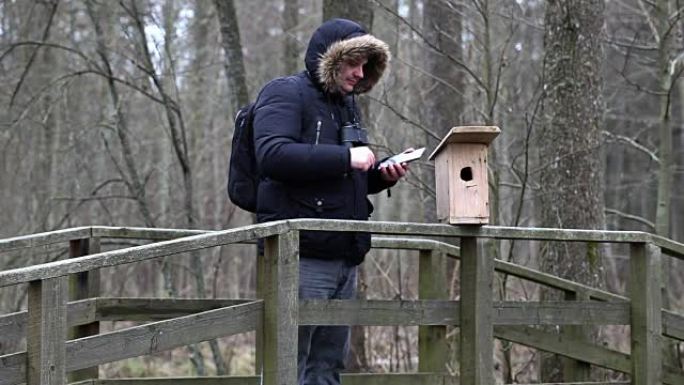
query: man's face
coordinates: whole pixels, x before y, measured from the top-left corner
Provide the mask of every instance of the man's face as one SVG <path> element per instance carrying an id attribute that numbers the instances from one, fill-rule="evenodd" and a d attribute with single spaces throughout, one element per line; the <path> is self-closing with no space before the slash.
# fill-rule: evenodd
<path id="1" fill-rule="evenodd" d="M 353 92 L 355 87 L 359 81 L 363 79 L 364 75 L 363 70 L 363 66 L 367 63 L 367 59 L 363 59 L 359 62 L 352 62 L 354 63 L 346 62 L 342 63 L 340 70 L 340 88 L 344 94 Z"/>

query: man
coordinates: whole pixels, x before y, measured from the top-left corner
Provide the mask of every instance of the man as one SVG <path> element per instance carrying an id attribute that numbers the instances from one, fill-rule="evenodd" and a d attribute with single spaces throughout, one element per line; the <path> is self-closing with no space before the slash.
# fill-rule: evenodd
<path id="1" fill-rule="evenodd" d="M 261 178 L 258 189 L 257 218 L 259 222 L 293 218 L 318 218 L 368 220 L 373 208 L 366 195 L 379 192 L 395 184 L 407 171 L 406 165 L 395 164 L 378 170 L 374 154 L 368 147 L 360 127 L 359 112 L 355 102 L 355 94 L 367 92 L 378 82 L 390 59 L 388 45 L 369 34 L 357 23 L 342 19 L 333 19 L 322 24 L 312 35 L 305 58 L 306 71 L 292 76 L 275 79 L 265 86 L 256 102 L 254 132 L 256 156 Z M 355 293 L 357 265 L 361 263 L 370 248 L 370 235 L 366 233 L 309 231 L 300 233 L 300 275 L 299 298 L 351 299 Z M 299 331 L 298 373 L 300 385 L 339 384 L 339 374 L 349 347 L 350 328 L 345 326 L 300 326 Z"/>

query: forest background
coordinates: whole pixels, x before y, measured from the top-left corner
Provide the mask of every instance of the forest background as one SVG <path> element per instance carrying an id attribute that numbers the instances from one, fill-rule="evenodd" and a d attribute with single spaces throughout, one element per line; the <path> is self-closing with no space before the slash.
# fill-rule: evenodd
<path id="1" fill-rule="evenodd" d="M 250 224 L 254 218 L 229 203 L 225 188 L 234 114 L 270 79 L 303 70 L 303 55 L 311 33 L 324 20 L 334 16 L 355 19 L 389 45 L 394 56 L 389 72 L 372 93 L 360 97 L 373 148 L 380 157 L 423 145 L 430 151 L 453 125 L 498 125 L 503 132 L 490 149 L 491 221 L 495 225 L 649 231 L 684 241 L 684 156 L 677 149 L 683 144 L 684 2 L 677 0 L 355 0 L 351 1 L 179 0 L 5 0 L 0 3 L 0 238 L 86 225 L 137 226 L 171 228 L 226 229 Z M 103 271 L 103 292 L 113 296 L 254 297 L 254 249 L 250 246 L 233 246 L 201 253 L 201 258 L 182 256 Z M 551 245 L 534 242 L 501 243 L 487 247 L 493 256 L 620 293 L 626 292 L 627 251 L 616 248 L 597 249 L 583 245 Z M 252 334 L 219 340 L 213 350 L 204 344 L 101 367 L 106 376 L 176 374 L 249 373 L 253 368 Z M 349 367 L 364 371 L 415 371 L 417 329 L 412 327 L 354 328 L 354 352 Z M 424 161 L 412 164 L 409 177 L 387 194 L 375 195 L 373 220 L 435 222 L 433 164 Z M 416 298 L 416 260 L 412 254 L 373 250 L 362 267 L 360 290 L 366 298 L 409 299 Z M 502 342 L 497 349 L 497 377 L 504 382 L 539 380 L 540 353 Z M 684 313 L 684 266 L 668 260 L 663 267 L 668 306 Z M 501 276 L 494 293 L 498 300 L 552 298 L 535 287 Z M 64 249 L 8 254 L 0 257 L 0 270 L 66 257 Z M 26 307 L 26 286 L 0 290 L 0 308 L 4 314 Z M 621 328 L 605 328 L 594 336 L 621 351 L 630 348 Z M 457 266 L 449 265 L 450 296 L 458 298 Z M 683 347 L 670 346 L 673 363 L 682 366 Z M 102 242 L 104 250 L 135 245 L 135 242 Z M 0 354 L 19 348 L 0 343 Z"/>

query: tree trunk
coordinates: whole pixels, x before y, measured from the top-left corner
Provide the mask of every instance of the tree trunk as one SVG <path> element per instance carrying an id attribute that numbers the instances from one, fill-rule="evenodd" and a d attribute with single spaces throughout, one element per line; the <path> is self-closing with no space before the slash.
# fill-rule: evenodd
<path id="1" fill-rule="evenodd" d="M 657 34 L 658 54 L 657 60 L 659 103 L 659 145 L 658 157 L 660 161 L 657 180 L 657 199 L 655 223 L 656 234 L 669 238 L 672 206 L 672 189 L 675 169 L 676 165 L 673 153 L 673 131 L 671 121 L 671 108 L 674 91 L 673 73 L 671 73 L 671 59 L 676 53 L 673 48 L 676 35 L 670 21 L 670 12 L 680 12 L 680 8 L 669 0 L 656 0 L 655 5 L 655 26 Z M 667 309 L 671 307 L 669 284 L 669 274 L 671 267 L 671 258 L 662 258 L 661 288 L 663 307 Z M 674 367 L 680 367 L 678 355 L 678 344 L 667 339 L 663 345 L 665 364 Z M 675 64 L 672 68 L 678 68 Z"/>
<path id="2" fill-rule="evenodd" d="M 373 11 L 372 2 L 367 0 L 352 0 L 346 1 L 324 0 L 323 5 L 323 21 L 324 21 L 334 18 L 345 18 L 357 22 L 370 33 L 372 29 L 373 19 Z"/>
<path id="3" fill-rule="evenodd" d="M 463 50 L 461 41 L 462 27 L 461 15 L 462 7 L 459 1 L 458 0 L 424 2 L 423 27 L 425 39 L 439 51 L 426 48 L 424 63 L 427 76 L 423 76 L 422 87 L 426 95 L 423 103 L 425 112 L 422 120 L 430 123 L 433 130 L 441 139 L 447 134 L 452 127 L 456 126 L 461 122 L 463 109 L 463 96 L 460 92 L 464 89 L 464 81 L 461 70 L 448 60 L 443 59 L 445 54 L 460 60 L 463 56 Z M 424 222 L 433 223 L 437 222 L 435 196 L 423 189 L 424 215 Z M 429 170 L 424 176 L 425 183 L 435 192 L 434 172 Z M 440 141 L 428 135 L 425 140 L 429 148 L 434 149 Z"/>
<path id="4" fill-rule="evenodd" d="M 546 3 L 544 44 L 546 52 L 544 67 L 544 88 L 546 92 L 544 103 L 545 119 L 539 137 L 539 151 L 541 170 L 540 190 L 542 207 L 542 226 L 556 228 L 603 229 L 605 225 L 604 211 L 602 155 L 600 149 L 603 107 L 602 92 L 603 82 L 601 65 L 604 57 L 601 39 L 604 22 L 604 0 L 580 0 L 569 2 L 558 0 L 551 0 Z M 602 252 L 596 244 L 547 242 L 543 244 L 541 264 L 543 271 L 595 287 L 603 287 Z M 560 361 L 545 355 L 542 359 L 542 382 L 560 382 L 574 378 L 564 378 Z M 542 291 L 542 300 L 560 300 L 558 292 Z"/>
<path id="5" fill-rule="evenodd" d="M 297 36 L 299 5 L 299 0 L 288 0 L 290 1 L 285 1 L 283 13 L 284 50 L 283 54 L 284 74 L 291 74 L 297 72 L 298 68 L 300 68 L 299 57 L 299 46 Z"/>
<path id="6" fill-rule="evenodd" d="M 231 117 L 241 107 L 248 104 L 249 100 L 242 49 L 239 27 L 233 0 L 214 0 L 216 8 L 219 22 L 221 37 L 221 43 L 223 47 L 225 60 L 224 64 L 231 97 L 229 105 L 231 109 Z"/>
<path id="7" fill-rule="evenodd" d="M 160 97 L 164 110 L 173 149 L 182 174 L 183 186 L 183 210 L 188 228 L 193 229 L 197 227 L 192 167 L 188 141 L 188 132 L 185 125 L 184 117 L 180 108 L 180 103 L 172 97 L 163 78 L 157 72 L 153 63 L 152 56 L 149 50 L 149 43 L 145 27 L 144 14 L 139 8 L 136 0 L 132 0 L 126 9 L 135 25 L 139 40 L 138 46 L 145 71 Z M 196 293 L 199 298 L 204 298 L 206 294 L 203 272 L 203 267 L 199 253 L 195 251 L 190 253 L 190 259 L 191 269 L 196 286 Z M 205 375 L 204 362 L 201 351 L 196 345 L 189 345 L 191 359 L 199 375 Z M 166 62 L 168 66 L 168 72 L 171 77 L 171 87 L 176 87 L 175 69 L 173 59 L 169 54 L 173 51 L 167 39 L 164 49 Z M 217 355 L 218 346 L 214 345 L 212 350 L 215 359 L 219 360 L 218 366 L 222 367 L 221 357 Z"/>

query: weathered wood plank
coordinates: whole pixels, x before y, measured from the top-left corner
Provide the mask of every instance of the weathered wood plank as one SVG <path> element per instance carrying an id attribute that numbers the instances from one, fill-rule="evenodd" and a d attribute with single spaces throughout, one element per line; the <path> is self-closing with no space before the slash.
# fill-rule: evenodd
<path id="1" fill-rule="evenodd" d="M 630 272 L 629 289 L 631 302 L 631 339 L 632 381 L 634 385 L 657 385 L 662 384 L 662 328 L 661 311 L 662 301 L 660 288 L 661 276 L 659 272 L 661 264 L 660 248 L 652 244 L 644 243 L 631 245 L 630 252 Z"/>
<path id="2" fill-rule="evenodd" d="M 454 325 L 458 323 L 457 317 L 458 313 L 454 316 L 453 311 L 458 312 L 458 303 L 448 301 L 393 301 L 371 300 L 333 300 L 312 299 L 299 301 L 299 308 L 298 317 L 300 325 L 358 325 L 369 326 L 392 325 L 418 325 L 422 324 L 445 325 Z"/>
<path id="3" fill-rule="evenodd" d="M 564 357 L 562 358 L 563 372 L 563 380 L 567 382 L 585 382 L 590 380 L 591 369 L 589 364 L 579 360 Z M 560 331 L 566 339 L 570 339 L 590 342 L 589 336 L 592 329 L 582 325 L 563 325 Z M 578 292 L 574 291 L 565 291 L 565 300 L 572 301 L 583 301 L 585 302 L 590 300 L 589 294 L 583 291 Z M 624 310 L 628 310 L 625 306 Z"/>
<path id="4" fill-rule="evenodd" d="M 260 376 L 216 376 L 214 377 L 174 377 L 152 378 L 135 378 L 105 379 L 82 381 L 70 385 L 169 385 L 173 384 L 188 385 L 259 385 L 261 380 Z M 342 385 L 376 385 L 380 384 L 397 385 L 453 385 L 458 384 L 458 378 L 436 373 L 390 373 L 368 374 L 342 373 L 341 378 Z M 630 382 L 575 382 L 573 383 L 541 383 L 533 385 L 630 385 Z"/>
<path id="5" fill-rule="evenodd" d="M 154 353 L 190 344 L 220 337 L 254 330 L 257 321 L 263 309 L 263 304 L 260 300 L 231 307 L 212 310 L 169 320 L 155 322 L 67 342 L 67 370 L 75 370 L 142 355 Z"/>
<path id="6" fill-rule="evenodd" d="M 91 227 L 78 227 L 77 228 L 73 228 L 40 233 L 3 239 L 0 239 L 0 253 L 13 250 L 47 245 L 57 243 L 67 242 L 74 239 L 87 238 L 91 236 Z"/>
<path id="7" fill-rule="evenodd" d="M 261 317 L 256 327 L 255 340 L 255 373 L 261 373 L 263 368 L 264 348 L 263 317 Z M 263 256 L 257 256 L 256 267 L 256 292 L 257 298 L 264 298 L 264 294 L 266 289 L 266 258 Z"/>
<path id="8" fill-rule="evenodd" d="M 479 239 L 472 237 L 461 237 L 461 268 L 460 273 L 461 287 L 460 336 L 460 359 L 461 379 L 463 383 L 475 385 L 490 385 L 494 383 L 493 343 L 493 309 L 492 296 L 494 269 L 494 258 L 482 252 Z"/>
<path id="9" fill-rule="evenodd" d="M 323 229 L 348 230 L 365 230 L 378 233 L 393 234 L 460 236 L 473 236 L 504 239 L 532 239 L 609 242 L 646 242 L 651 238 L 650 234 L 639 232 L 607 232 L 587 230 L 527 229 L 491 226 L 473 227 L 391 222 L 379 222 L 298 219 L 248 226 L 236 229 L 206 233 L 180 239 L 95 255 L 93 259 L 80 259 L 66 262 L 62 261 L 31 267 L 0 272 L 0 287 L 22 282 L 78 272 L 101 267 L 133 262 L 221 244 L 236 243 L 280 233 L 293 226 L 305 229 L 312 229 L 319 226 Z M 10 240 L 1 241 L 8 245 L 27 247 L 32 244 L 30 240 Z M 684 246 L 674 241 L 664 245 L 670 249 L 677 249 Z M 87 232 L 92 228 L 83 228 Z"/>
<path id="10" fill-rule="evenodd" d="M 96 299 L 89 299 L 87 300 L 76 301 L 67 304 L 67 326 L 70 327 L 87 324 L 97 320 L 96 311 Z M 28 320 L 27 311 L 12 313 L 0 317 L 0 336 L 5 340 L 17 340 L 25 337 Z"/>
<path id="11" fill-rule="evenodd" d="M 264 281 L 263 346 L 263 381 L 264 385 L 293 384 L 297 383 L 297 340 L 298 282 L 299 232 L 291 231 L 284 234 L 267 238 L 265 242 Z"/>
<path id="12" fill-rule="evenodd" d="M 77 370 L 119 360 L 162 351 L 197 342 L 253 330 L 263 310 L 263 304 L 260 300 L 228 308 L 223 308 L 165 321 L 161 321 L 67 342 L 66 347 L 66 371 Z M 0 385 L 13 385 L 27 382 L 26 364 L 28 355 L 23 352 L 10 355 L 0 356 Z"/>
<path id="13" fill-rule="evenodd" d="M 100 294 L 100 269 L 72 274 L 69 278 L 69 300 L 79 300 L 98 297 Z M 91 254 L 95 254 L 100 252 L 100 238 L 85 238 L 69 241 L 69 254 L 70 258 L 76 258 Z M 69 330 L 68 335 L 68 339 L 76 339 L 99 334 L 100 326 L 98 320 L 90 323 L 76 326 Z M 94 378 L 98 378 L 99 374 L 98 367 L 92 367 L 72 372 L 68 374 L 68 382 L 74 382 Z"/>
<path id="14" fill-rule="evenodd" d="M 128 227 L 98 226 L 92 226 L 92 237 L 99 237 L 108 238 L 131 239 L 160 240 L 168 240 L 209 233 L 214 231 L 206 230 L 182 229 L 154 228 Z"/>
<path id="15" fill-rule="evenodd" d="M 612 242 L 620 243 L 629 242 L 653 242 L 662 247 L 664 252 L 680 259 L 684 259 L 684 244 L 646 233 L 636 232 L 531 228 L 517 228 L 494 226 L 471 227 L 467 226 L 451 226 L 440 224 L 429 224 L 394 222 L 382 222 L 300 219 L 287 221 L 298 229 L 325 229 L 346 231 L 357 230 L 388 234 L 433 235 L 454 237 L 469 236 L 504 239 L 552 240 L 575 241 Z M 20 248 L 29 247 L 91 236 L 100 237 L 150 239 L 168 239 L 212 233 L 206 230 L 156 229 L 94 226 L 62 230 L 0 240 L 0 252 Z"/>
<path id="16" fill-rule="evenodd" d="M 500 260 L 495 260 L 495 271 L 506 274 L 557 289 L 565 291 L 586 292 L 593 299 L 611 302 L 622 301 L 628 301 L 628 298 L 623 296 L 587 286 L 573 281 L 561 278 L 526 267 Z M 460 255 L 460 248 L 443 242 L 427 239 L 426 239 L 373 236 L 371 245 L 375 248 L 419 250 L 431 250 L 438 251 L 451 258 L 458 258 Z"/>
<path id="17" fill-rule="evenodd" d="M 333 300 L 311 299 L 300 301 L 299 312 L 299 325 L 352 325 L 375 326 L 406 325 L 414 326 L 421 325 L 459 325 L 459 304 L 455 301 L 425 300 L 419 301 L 354 300 Z"/>
<path id="18" fill-rule="evenodd" d="M 453 258 L 460 256 L 460 248 L 456 246 L 443 242 L 430 239 L 396 237 L 372 236 L 371 246 L 374 248 L 387 249 L 422 250 L 426 251 L 431 250 L 441 252 L 444 256 Z"/>
<path id="19" fill-rule="evenodd" d="M 16 353 L 0 356 L 0 385 L 13 385 L 26 383 L 26 369 L 27 355 L 25 351 L 20 353 Z"/>
<path id="20" fill-rule="evenodd" d="M 615 351 L 599 346 L 585 342 L 572 339 L 567 339 L 563 334 L 549 333 L 531 327 L 517 326 L 495 326 L 494 331 L 495 337 L 501 339 L 542 350 L 558 354 L 579 360 L 598 366 L 627 373 L 631 372 L 631 367 L 629 355 Z"/>
<path id="21" fill-rule="evenodd" d="M 483 226 L 470 228 L 469 226 L 453 226 L 442 224 L 433 224 L 402 222 L 364 221 L 332 220 L 324 219 L 294 219 L 289 221 L 297 230 L 330 230 L 349 231 L 358 230 L 381 234 L 418 235 L 432 235 L 458 237 L 465 236 L 473 236 L 489 238 L 508 239 L 614 242 L 618 243 L 631 242 L 643 242 L 654 241 L 663 243 L 663 247 L 684 254 L 684 245 L 664 238 L 656 240 L 651 234 L 635 231 L 613 231 L 562 229 L 538 228 L 525 228 L 494 226 Z M 151 229 L 145 228 L 92 226 L 92 236 L 120 238 L 155 239 L 170 239 L 208 233 L 204 230 L 170 229 Z"/>
<path id="22" fill-rule="evenodd" d="M 593 301 L 586 301 L 564 302 L 559 302 L 498 302 L 494 304 L 494 321 L 496 325 L 624 325 L 629 323 L 629 303 L 608 303 Z"/>
<path id="23" fill-rule="evenodd" d="M 389 373 L 367 374 L 345 373 L 341 375 L 341 384 L 346 385 L 452 385 L 458 384 L 457 378 L 439 373 Z M 190 385 L 260 385 L 260 376 L 217 376 L 215 377 L 181 377 L 147 378 L 104 379 L 86 382 L 86 381 L 70 385 L 169 385 L 173 384 Z M 599 382 L 585 385 L 601 385 Z M 619 382 L 610 385 L 621 385 Z"/>
<path id="24" fill-rule="evenodd" d="M 528 384 L 520 384 L 523 385 L 631 385 L 631 383 L 629 382 L 565 382 L 561 383 L 550 383 Z"/>
<path id="25" fill-rule="evenodd" d="M 420 299 L 433 300 L 448 300 L 446 255 L 436 250 L 421 250 L 419 257 L 419 283 L 418 294 Z M 418 372 L 445 372 L 448 358 L 448 346 L 446 338 L 447 331 L 446 326 L 438 325 L 432 326 L 420 326 L 418 334 Z"/>
<path id="26" fill-rule="evenodd" d="M 51 278 L 106 267 L 136 262 L 196 250 L 265 237 L 285 232 L 288 228 L 287 220 L 241 227 L 242 228 L 219 231 L 140 246 L 100 253 L 74 259 L 58 261 L 23 268 L 8 270 L 0 272 L 0 287 L 47 278 Z"/>
<path id="27" fill-rule="evenodd" d="M 260 385 L 261 380 L 261 376 L 217 376 L 213 377 L 172 377 L 150 378 L 132 378 L 110 379 L 104 379 L 95 381 L 92 385 L 172 385 L 176 384 L 181 385 Z"/>
<path id="28" fill-rule="evenodd" d="M 171 299 L 167 298 L 97 298 L 97 312 L 98 320 L 103 321 L 138 321 L 161 320 L 168 319 L 219 308 L 233 306 L 255 301 L 247 299 L 189 299 L 175 298 Z"/>
<path id="29" fill-rule="evenodd" d="M 455 385 L 459 383 L 457 377 L 452 376 L 442 373 L 392 373 L 372 374 L 343 374 L 340 382 L 344 385 Z"/>
<path id="30" fill-rule="evenodd" d="M 300 301 L 299 314 L 299 323 L 303 325 L 362 325 L 366 326 L 423 325 L 460 325 L 460 301 L 432 300 L 404 301 L 374 300 L 330 300 L 312 299 Z M 498 325 L 626 325 L 630 322 L 630 308 L 628 303 L 576 302 L 564 302 L 492 302 L 493 324 Z"/>
<path id="31" fill-rule="evenodd" d="M 27 384 L 32 385 L 62 385 L 66 383 L 65 348 L 67 333 L 66 309 L 67 296 L 67 279 L 62 277 L 30 282 L 28 296 L 27 356 Z"/>
<path id="32" fill-rule="evenodd" d="M 457 378 L 439 373 L 392 373 L 370 374 L 355 374 L 345 373 L 341 375 L 341 384 L 346 385 L 453 385 L 458 383 Z M 111 379 L 96 380 L 92 385 L 169 385 L 173 384 L 190 385 L 260 385 L 260 376 L 218 376 L 216 377 L 187 377 L 155 378 Z M 81 385 L 91 385 L 89 384 L 78 384 Z"/>
<path id="33" fill-rule="evenodd" d="M 504 261 L 495 260 L 495 271 L 504 273 L 532 282 L 563 291 L 586 292 L 592 300 L 593 299 L 610 302 L 624 302 L 629 301 L 627 297 L 622 296 L 598 289 L 569 280 L 565 279 L 522 266 Z"/>
<path id="34" fill-rule="evenodd" d="M 424 300 L 420 301 L 348 300 L 306 300 L 300 302 L 299 324 L 364 325 L 368 326 L 391 325 L 459 325 L 459 301 Z M 162 320 L 253 301 L 244 299 L 171 299 L 149 298 L 98 298 L 68 303 L 67 325 L 71 327 L 96 321 L 139 321 Z M 585 324 L 610 325 L 629 323 L 629 304 L 605 303 L 531 302 L 494 302 L 494 325 L 528 325 L 539 323 L 550 325 L 581 325 Z M 0 335 L 21 338 L 25 335 L 27 311 L 0 316 Z M 684 321 L 681 316 L 672 313 L 663 321 L 675 338 L 682 336 Z"/>
<path id="35" fill-rule="evenodd" d="M 651 240 L 651 234 L 643 232 L 633 231 L 578 230 L 574 229 L 528 228 L 493 226 L 456 226 L 441 224 L 371 221 L 363 221 L 320 219 L 293 219 L 288 221 L 293 229 L 302 230 L 351 231 L 363 231 L 380 234 L 413 235 L 411 236 L 425 235 L 455 237 L 471 237 L 501 239 L 541 240 L 581 242 L 620 243 L 647 242 Z"/>
<path id="36" fill-rule="evenodd" d="M 604 347 L 572 339 L 565 339 L 562 334 L 548 333 L 531 327 L 517 326 L 495 326 L 494 331 L 495 337 L 501 339 L 572 358 L 598 366 L 626 373 L 631 373 L 632 368 L 631 357 L 627 354 L 608 349 Z M 677 385 L 684 384 L 684 373 L 669 369 L 664 372 L 662 382 L 669 385 Z"/>
<path id="37" fill-rule="evenodd" d="M 652 237 L 652 242 L 657 246 L 661 248 L 663 252 L 673 257 L 680 259 L 684 259 L 684 244 L 680 243 L 664 237 L 653 234 Z"/>
<path id="38" fill-rule="evenodd" d="M 662 314 L 663 324 L 663 335 L 672 338 L 682 341 L 684 341 L 684 316 L 680 314 L 671 311 L 663 310 Z"/>

